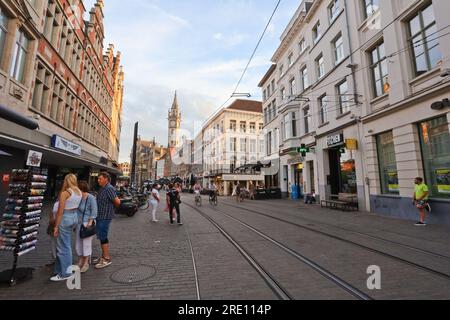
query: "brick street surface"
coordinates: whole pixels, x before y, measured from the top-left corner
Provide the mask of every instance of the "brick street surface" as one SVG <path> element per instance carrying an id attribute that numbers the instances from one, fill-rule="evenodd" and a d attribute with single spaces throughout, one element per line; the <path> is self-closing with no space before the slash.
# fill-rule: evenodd
<path id="1" fill-rule="evenodd" d="M 205 198 L 200 210 L 220 224 L 294 299 L 356 299 L 352 295 L 276 246 L 224 215 L 228 214 L 254 227 L 318 264 L 354 287 L 375 299 L 450 299 L 450 277 L 444 274 L 450 275 L 450 229 L 442 226 L 430 225 L 424 228 L 414 227 L 411 221 L 398 220 L 364 213 L 347 213 L 332 211 L 287 200 L 249 201 L 239 204 L 228 198 L 219 198 L 219 207 L 211 208 Z M 33 278 L 12 288 L 0 286 L 0 300 L 17 299 L 100 299 L 197 300 L 196 280 L 191 250 L 191 243 L 195 258 L 200 298 L 206 300 L 270 300 L 278 298 L 260 275 L 228 240 L 206 219 L 186 204 L 194 205 L 193 196 L 184 195 L 182 208 L 183 226 L 169 226 L 168 214 L 159 209 L 159 223 L 150 223 L 150 213 L 141 210 L 135 217 L 115 216 L 111 231 L 111 254 L 114 263 L 104 270 L 90 270 L 82 276 L 82 290 L 68 290 L 65 283 L 50 283 L 48 279 L 52 274 L 52 270 L 44 266 L 50 262 L 50 242 L 45 233 L 47 218 L 42 221 L 37 250 L 19 260 L 19 267 L 32 267 L 36 269 Z M 146 266 L 149 272 L 145 280 L 129 284 L 115 282 L 115 276 L 132 266 Z M 378 265 L 381 269 L 382 290 L 368 290 L 366 283 L 369 276 L 366 272 L 369 265 Z M 10 253 L 0 252 L 0 271 L 11 268 L 12 257 Z M 377 250 L 416 264 L 402 262 L 373 251 Z M 298 224 L 291 224 L 257 214 L 261 213 Z M 94 239 L 94 256 L 99 256 L 99 243 Z M 420 269 L 417 265 L 438 271 L 441 275 L 431 273 L 426 269 Z"/>

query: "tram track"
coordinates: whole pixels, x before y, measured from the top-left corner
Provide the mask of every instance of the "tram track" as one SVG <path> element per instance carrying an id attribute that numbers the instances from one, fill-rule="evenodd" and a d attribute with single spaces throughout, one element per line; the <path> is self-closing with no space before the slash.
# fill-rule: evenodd
<path id="1" fill-rule="evenodd" d="M 298 227 L 305 230 L 328 237 L 332 239 L 347 243 L 352 245 L 363 249 L 380 255 L 391 259 L 404 264 L 437 276 L 446 280 L 450 280 L 450 275 L 446 273 L 424 266 L 388 253 L 375 249 L 354 241 L 346 239 L 337 235 L 333 234 L 323 231 L 291 221 L 278 217 L 273 216 L 269 214 L 239 206 L 233 205 L 223 202 L 221 203 L 227 206 L 263 216 L 294 226 Z M 435 256 L 443 259 L 447 259 L 449 257 L 439 255 L 416 248 L 407 246 L 407 248 L 412 249 L 417 249 L 413 251 L 415 251 L 430 255 L 435 255 Z M 310 221 L 316 223 L 320 223 L 317 221 Z M 335 227 L 338 229 L 342 229 L 344 228 Z"/>
<path id="2" fill-rule="evenodd" d="M 358 289 L 308 258 L 276 240 L 259 230 L 239 220 L 216 208 L 213 211 L 218 212 L 237 223 L 241 226 L 251 231 L 272 244 L 311 269 L 318 273 L 324 278 L 332 282 L 337 286 L 355 298 L 361 300 L 372 300 L 374 299 Z M 272 274 L 268 271 L 228 232 L 206 213 L 195 206 L 185 203 L 190 208 L 197 212 L 212 224 L 231 243 L 260 275 L 270 288 L 280 300 L 294 300 L 293 296 L 279 283 Z"/>

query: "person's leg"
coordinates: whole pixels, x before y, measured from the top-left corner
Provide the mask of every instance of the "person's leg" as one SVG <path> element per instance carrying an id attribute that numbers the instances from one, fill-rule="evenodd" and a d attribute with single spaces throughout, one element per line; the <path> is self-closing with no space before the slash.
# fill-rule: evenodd
<path id="1" fill-rule="evenodd" d="M 425 214 L 425 208 L 423 208 L 419 210 L 420 212 L 420 219 L 422 220 L 419 220 L 423 223 L 425 223 L 425 217 L 426 219 Z"/>
<path id="2" fill-rule="evenodd" d="M 180 205 L 178 204 L 176 204 L 175 209 L 176 207 L 177 217 L 177 223 L 180 224 L 181 222 L 181 218 Z"/>
<path id="3" fill-rule="evenodd" d="M 169 212 L 170 224 L 173 224 L 174 223 L 173 210 L 174 212 L 174 207 L 175 206 L 169 205 Z"/>
<path id="4" fill-rule="evenodd" d="M 156 215 L 157 208 L 158 204 L 157 201 L 152 201 L 151 206 L 152 204 L 152 221 L 157 222 Z"/>
<path id="5" fill-rule="evenodd" d="M 76 234 L 76 252 L 78 257 L 79 257 L 78 265 L 81 269 L 82 268 L 84 264 L 83 253 L 83 239 L 81 239 L 80 234 L 81 224 L 79 224 L 77 225 Z"/>
<path id="6" fill-rule="evenodd" d="M 72 251 L 71 236 L 73 231 L 74 223 L 74 218 L 69 215 L 71 214 L 66 214 L 63 218 L 60 226 L 59 227 L 59 235 L 57 241 L 57 264 L 55 270 L 60 277 L 65 278 L 71 276 L 72 256 Z"/>

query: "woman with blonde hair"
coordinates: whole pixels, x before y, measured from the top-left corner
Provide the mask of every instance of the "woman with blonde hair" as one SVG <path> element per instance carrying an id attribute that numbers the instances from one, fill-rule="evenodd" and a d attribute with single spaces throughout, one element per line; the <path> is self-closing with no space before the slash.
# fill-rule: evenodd
<path id="1" fill-rule="evenodd" d="M 72 234 L 78 223 L 78 214 L 77 214 L 82 198 L 82 193 L 78 186 L 77 177 L 73 174 L 69 174 L 65 177 L 63 186 L 60 194 L 58 211 L 56 216 L 54 229 L 53 232 L 54 237 L 57 238 L 57 257 L 55 267 L 55 271 L 56 275 L 50 279 L 53 282 L 64 281 L 72 277 Z"/>

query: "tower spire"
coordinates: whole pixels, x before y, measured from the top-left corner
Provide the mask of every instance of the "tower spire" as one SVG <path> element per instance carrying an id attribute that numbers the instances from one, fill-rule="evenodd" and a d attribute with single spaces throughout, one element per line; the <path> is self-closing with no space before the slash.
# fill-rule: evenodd
<path id="1" fill-rule="evenodd" d="M 178 110 L 179 108 L 177 96 L 177 91 L 175 91 L 174 99 L 172 107 L 173 110 Z"/>

